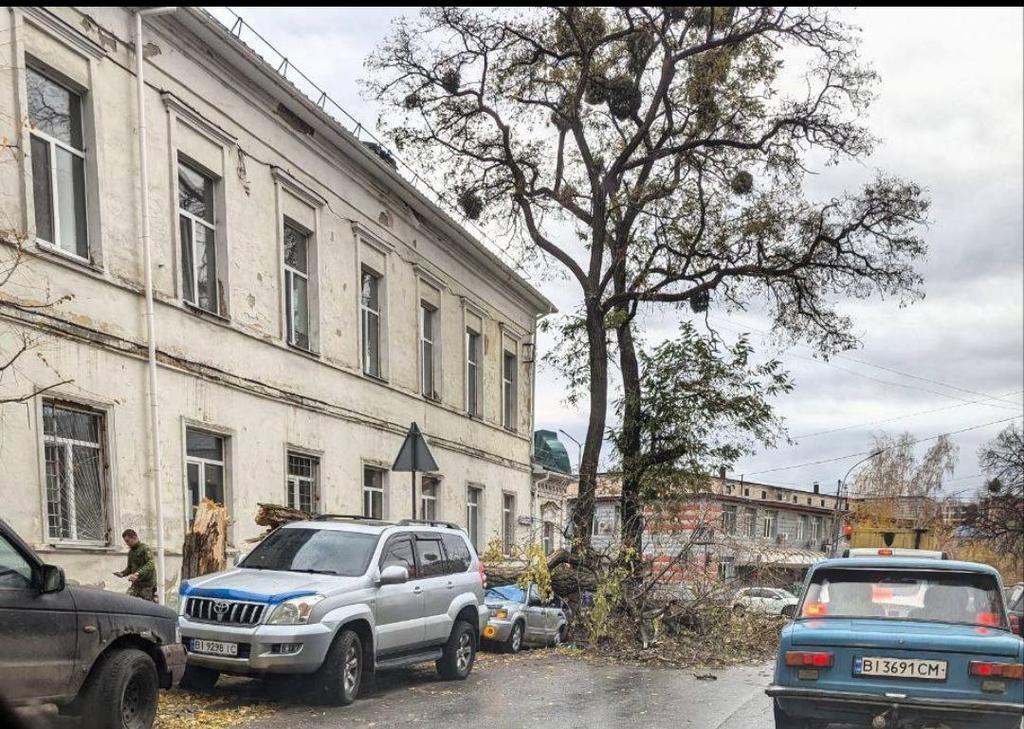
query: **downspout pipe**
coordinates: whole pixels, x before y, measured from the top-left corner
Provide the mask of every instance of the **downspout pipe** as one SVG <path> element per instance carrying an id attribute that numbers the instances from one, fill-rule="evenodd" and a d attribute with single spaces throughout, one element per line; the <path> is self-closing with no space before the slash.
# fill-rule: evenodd
<path id="1" fill-rule="evenodd" d="M 141 201 L 141 237 L 144 259 L 145 307 L 148 347 L 147 367 L 148 371 L 149 419 L 151 462 L 151 487 L 155 504 L 157 567 L 157 599 L 160 604 L 165 604 L 166 554 L 162 497 L 160 486 L 161 461 L 160 456 L 158 383 L 157 377 L 156 326 L 154 311 L 153 278 L 148 189 L 148 164 L 145 104 L 143 17 L 173 13 L 176 7 L 155 7 L 135 10 L 135 62 L 140 195 Z"/>

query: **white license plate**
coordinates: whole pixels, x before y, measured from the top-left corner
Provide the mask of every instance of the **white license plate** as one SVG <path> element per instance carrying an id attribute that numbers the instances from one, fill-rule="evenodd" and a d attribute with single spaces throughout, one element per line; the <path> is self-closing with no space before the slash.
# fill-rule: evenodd
<path id="1" fill-rule="evenodd" d="M 234 657 L 238 655 L 238 644 L 236 643 L 196 639 L 192 639 L 190 648 L 191 652 Z"/>
<path id="2" fill-rule="evenodd" d="M 947 661 L 937 660 L 906 659 L 887 657 L 866 657 L 856 657 L 854 667 L 854 674 L 861 676 L 873 676 L 945 681 L 947 676 Z"/>

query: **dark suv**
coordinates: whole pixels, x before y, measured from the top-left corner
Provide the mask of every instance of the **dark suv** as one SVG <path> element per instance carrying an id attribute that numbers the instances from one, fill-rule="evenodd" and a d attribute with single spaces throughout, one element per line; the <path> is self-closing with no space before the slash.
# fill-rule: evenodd
<path id="1" fill-rule="evenodd" d="M 140 599 L 92 588 L 66 586 L 62 569 L 45 563 L 0 519 L 0 695 L 15 705 L 56 703 L 63 713 L 82 715 L 90 729 L 148 729 L 155 719 L 160 687 L 168 688 L 180 678 L 186 659 L 176 632 L 176 614 L 170 609 Z"/>

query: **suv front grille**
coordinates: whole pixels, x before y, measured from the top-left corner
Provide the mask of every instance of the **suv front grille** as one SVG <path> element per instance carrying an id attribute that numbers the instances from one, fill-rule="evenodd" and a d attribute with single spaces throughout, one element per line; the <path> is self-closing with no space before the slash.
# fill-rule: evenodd
<path id="1" fill-rule="evenodd" d="M 263 616 L 266 607 L 265 604 L 192 597 L 188 599 L 185 609 L 185 614 L 190 618 L 197 621 L 239 625 L 253 625 L 258 624 Z"/>

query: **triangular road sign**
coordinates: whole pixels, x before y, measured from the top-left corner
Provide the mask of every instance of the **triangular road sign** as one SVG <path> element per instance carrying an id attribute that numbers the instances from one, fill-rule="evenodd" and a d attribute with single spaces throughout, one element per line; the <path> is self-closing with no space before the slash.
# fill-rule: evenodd
<path id="1" fill-rule="evenodd" d="M 426 441 L 415 422 L 413 422 L 395 460 L 392 471 L 407 471 L 430 472 L 438 470 L 438 466 L 430 451 Z"/>

